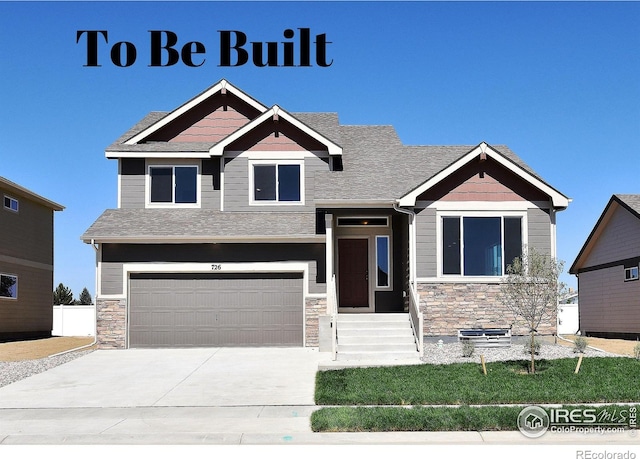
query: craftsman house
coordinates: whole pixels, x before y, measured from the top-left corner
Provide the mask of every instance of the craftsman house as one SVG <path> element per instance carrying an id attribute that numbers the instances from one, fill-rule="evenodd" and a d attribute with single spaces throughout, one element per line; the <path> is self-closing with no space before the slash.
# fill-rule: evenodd
<path id="1" fill-rule="evenodd" d="M 549 185 L 506 146 L 406 146 L 391 126 L 344 126 L 335 113 L 290 113 L 276 105 L 268 108 L 224 79 L 171 112 L 151 112 L 106 149 L 106 157 L 118 162 L 118 208 L 106 210 L 81 238 L 96 249 L 98 341 L 102 347 L 237 346 L 332 346 L 350 327 L 340 320 L 397 319 L 407 324 L 415 353 L 423 336 L 456 335 L 460 328 L 510 327 L 512 321 L 495 299 L 507 265 L 528 244 L 555 256 L 556 213 L 568 207 L 569 199 Z M 545 324 L 543 331 L 552 332 L 556 324 Z"/>
<path id="2" fill-rule="evenodd" d="M 584 336 L 631 339 L 636 340 L 640 338 L 640 195 L 627 195 L 617 194 L 612 196 L 579 253 L 569 272 L 576 275 L 578 279 L 579 303 L 579 328 Z"/>
<path id="3" fill-rule="evenodd" d="M 0 341 L 47 337 L 51 336 L 53 316 L 53 303 L 54 211 L 62 211 L 64 207 L 32 192 L 6 178 L 0 177 L 0 192 L 3 202 L 0 212 Z"/>

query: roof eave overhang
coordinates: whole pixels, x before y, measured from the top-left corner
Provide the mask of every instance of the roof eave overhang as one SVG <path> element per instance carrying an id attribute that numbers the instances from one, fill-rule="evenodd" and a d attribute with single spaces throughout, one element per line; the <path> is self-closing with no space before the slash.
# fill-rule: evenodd
<path id="1" fill-rule="evenodd" d="M 252 121 L 228 136 L 219 142 L 210 149 L 210 156 L 223 156 L 225 148 L 268 120 L 276 118 L 281 118 L 322 144 L 326 146 L 328 151 L 331 156 L 338 155 L 342 155 L 342 148 L 324 136 L 298 120 L 287 112 L 276 105 L 274 106 Z"/>
<path id="2" fill-rule="evenodd" d="M 328 200 L 315 200 L 315 204 L 317 208 L 389 208 L 393 208 L 394 204 L 397 201 L 391 199 L 379 200 L 358 200 L 330 199 Z"/>
<path id="3" fill-rule="evenodd" d="M 571 200 L 556 190 L 508 159 L 484 142 L 470 151 L 465 155 L 429 179 L 421 185 L 397 200 L 400 207 L 414 207 L 417 199 L 420 195 L 446 178 L 481 154 L 485 154 L 495 160 L 500 164 L 546 194 L 549 198 L 554 208 L 558 211 L 566 209 L 571 201 Z"/>
<path id="4" fill-rule="evenodd" d="M 24 198 L 32 201 L 56 211 L 61 211 L 66 208 L 62 205 L 41 196 L 9 180 L 0 177 L 0 181 L 7 189 L 7 194 L 12 194 L 18 197 Z"/>
<path id="5" fill-rule="evenodd" d="M 154 236 L 124 237 L 102 236 L 88 237 L 82 236 L 81 241 L 87 244 L 102 244 L 106 243 L 117 244 L 174 244 L 197 243 L 230 243 L 234 242 L 253 243 L 267 242 L 268 243 L 311 243 L 324 242 L 326 235 L 305 235 L 283 236 L 273 236 L 257 235 L 255 236 L 225 236 L 221 237 L 201 236 L 186 237 L 182 236 Z"/>
<path id="6" fill-rule="evenodd" d="M 125 151 L 106 151 L 104 156 L 108 159 L 144 158 L 161 158 L 182 159 L 206 159 L 211 158 L 211 154 L 209 152 L 201 151 L 177 152 L 173 151 L 141 151 L 137 152 Z"/>

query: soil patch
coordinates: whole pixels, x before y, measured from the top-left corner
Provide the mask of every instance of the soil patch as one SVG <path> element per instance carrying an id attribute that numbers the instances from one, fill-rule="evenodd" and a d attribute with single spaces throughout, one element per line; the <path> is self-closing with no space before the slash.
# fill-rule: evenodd
<path id="1" fill-rule="evenodd" d="M 94 338 L 90 336 L 88 337 L 55 337 L 43 339 L 0 343 L 0 362 L 5 362 L 40 359 L 62 352 L 91 344 Z M 82 350 L 87 350 L 91 348 L 85 348 Z"/>
<path id="2" fill-rule="evenodd" d="M 626 356 L 633 356 L 634 354 L 633 350 L 637 343 L 637 341 L 616 339 L 608 339 L 592 337 L 585 337 L 588 346 L 608 352 Z M 564 335 L 561 337 L 571 341 L 571 343 L 558 339 L 558 344 L 573 347 L 572 342 L 578 337 L 575 335 Z"/>

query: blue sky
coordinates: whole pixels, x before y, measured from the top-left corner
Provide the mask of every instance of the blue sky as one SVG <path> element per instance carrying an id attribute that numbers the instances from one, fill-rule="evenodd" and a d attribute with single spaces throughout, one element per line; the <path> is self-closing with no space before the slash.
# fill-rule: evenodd
<path id="1" fill-rule="evenodd" d="M 116 208 L 117 164 L 104 158 L 104 149 L 149 111 L 171 110 L 224 77 L 266 105 L 278 104 L 288 111 L 337 111 L 343 124 L 392 124 L 405 144 L 507 144 L 552 185 L 574 200 L 558 219 L 558 256 L 570 266 L 612 193 L 640 193 L 640 76 L 640 3 L 632 2 L 276 2 L 0 2 L 0 174 L 67 207 L 55 217 L 55 283 L 64 282 L 77 296 L 85 285 L 94 295 L 94 252 L 78 238 L 106 208 Z M 330 67 L 261 68 L 248 64 L 237 67 L 219 67 L 219 30 L 239 30 L 251 41 L 282 41 L 286 29 L 311 28 L 311 35 L 327 34 L 327 57 L 334 60 Z M 149 30 L 168 30 L 177 34 L 179 47 L 190 41 L 201 41 L 206 48 L 202 66 L 150 67 Z M 86 67 L 86 39 L 76 43 L 77 30 L 108 30 L 109 44 L 99 41 L 99 67 Z M 110 61 L 110 47 L 121 41 L 133 42 L 137 50 L 137 62 L 123 69 Z M 563 279 L 575 287 L 575 278 L 567 275 Z"/>

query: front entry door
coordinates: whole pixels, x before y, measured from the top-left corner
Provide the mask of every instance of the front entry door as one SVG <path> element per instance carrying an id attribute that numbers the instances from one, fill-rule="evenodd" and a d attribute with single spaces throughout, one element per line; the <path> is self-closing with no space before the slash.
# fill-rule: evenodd
<path id="1" fill-rule="evenodd" d="M 358 239 L 344 238 L 338 240 L 338 256 L 339 260 L 338 271 L 339 303 L 339 307 L 348 307 L 369 308 L 369 277 L 368 268 L 369 264 L 368 255 L 368 247 L 369 243 L 368 239 Z"/>

